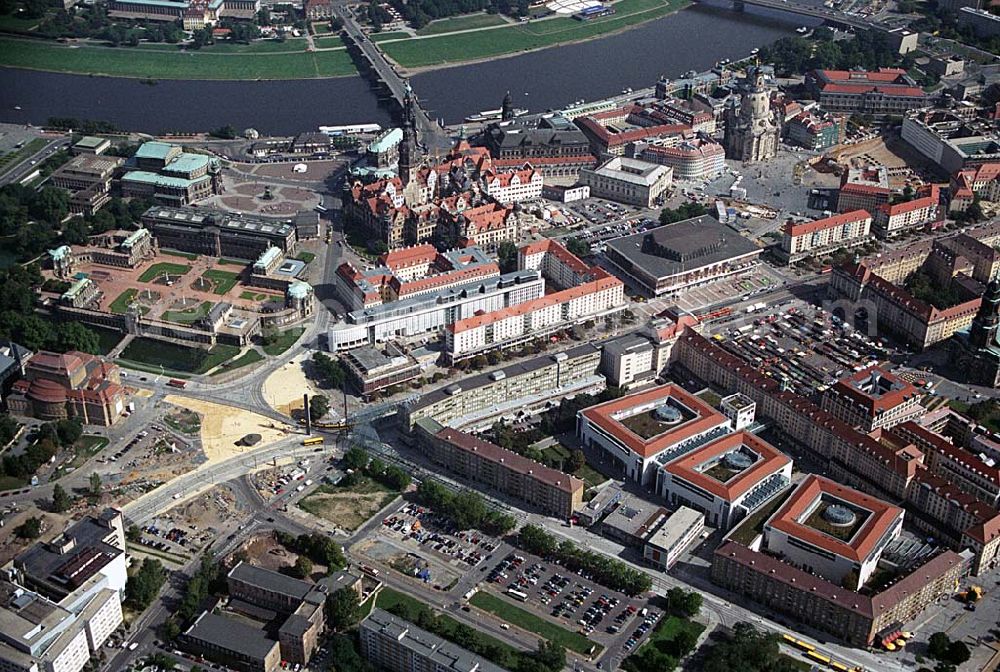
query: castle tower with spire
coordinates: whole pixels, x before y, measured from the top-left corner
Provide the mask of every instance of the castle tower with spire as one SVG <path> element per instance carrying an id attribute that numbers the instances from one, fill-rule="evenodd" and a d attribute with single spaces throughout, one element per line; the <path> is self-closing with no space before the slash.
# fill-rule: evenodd
<path id="1" fill-rule="evenodd" d="M 404 95 L 402 109 L 402 139 L 399 146 L 398 173 L 405 187 L 413 178 L 417 168 L 418 157 L 415 103 L 411 87 L 407 81 Z"/>
<path id="2" fill-rule="evenodd" d="M 1000 387 L 1000 341 L 998 341 L 998 329 L 1000 329 L 1000 279 L 995 278 L 989 282 L 982 297 L 980 307 L 967 333 L 958 332 L 952 340 L 952 358 L 956 371 L 962 373 L 965 381 L 972 384 L 994 387 Z"/>

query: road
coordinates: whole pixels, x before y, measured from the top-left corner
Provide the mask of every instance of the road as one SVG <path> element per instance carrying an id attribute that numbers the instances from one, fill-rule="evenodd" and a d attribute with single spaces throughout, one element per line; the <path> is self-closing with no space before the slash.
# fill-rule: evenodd
<path id="1" fill-rule="evenodd" d="M 37 168 L 40 163 L 55 153 L 68 147 L 70 143 L 70 138 L 63 136 L 52 137 L 44 147 L 32 155 L 23 157 L 25 158 L 5 171 L 0 177 L 0 186 L 19 182 Z"/>

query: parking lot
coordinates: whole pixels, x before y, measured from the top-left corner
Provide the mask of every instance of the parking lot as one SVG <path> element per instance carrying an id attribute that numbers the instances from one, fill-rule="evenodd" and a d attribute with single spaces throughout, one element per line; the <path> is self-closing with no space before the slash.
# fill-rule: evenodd
<path id="1" fill-rule="evenodd" d="M 389 537 L 398 539 L 420 551 L 435 554 L 445 561 L 453 561 L 467 569 L 477 568 L 484 561 L 491 558 L 502 542 L 475 531 L 458 531 L 445 519 L 425 508 L 412 503 L 407 503 L 382 520 L 382 533 Z"/>
<path id="2" fill-rule="evenodd" d="M 757 312 L 750 314 L 741 327 L 734 323 L 716 332 L 715 337 L 723 348 L 756 366 L 760 371 L 789 384 L 795 393 L 807 396 L 824 389 L 843 377 L 861 369 L 875 360 L 883 360 L 890 355 L 890 346 L 882 341 L 872 341 L 865 334 L 846 325 L 836 317 L 818 308 L 799 304 L 794 306 L 782 307 L 763 313 Z"/>

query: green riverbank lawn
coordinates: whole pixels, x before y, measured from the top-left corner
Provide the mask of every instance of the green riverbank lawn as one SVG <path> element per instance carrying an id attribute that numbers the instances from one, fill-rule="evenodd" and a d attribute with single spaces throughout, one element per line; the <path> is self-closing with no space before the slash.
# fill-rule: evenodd
<path id="1" fill-rule="evenodd" d="M 503 17 L 494 14 L 480 13 L 436 20 L 421 28 L 415 32 L 419 35 L 433 35 L 464 30 L 468 30 L 505 24 L 509 23 Z"/>
<path id="2" fill-rule="evenodd" d="M 201 51 L 179 52 L 175 50 L 117 48 L 6 38 L 0 38 L 0 66 L 17 67 L 61 72 L 156 79 L 204 79 L 227 80 L 278 79 L 306 79 L 354 75 L 356 70 L 345 49 L 316 52 L 295 51 L 300 47 L 268 43 L 249 45 L 217 45 Z M 285 50 L 280 52 L 270 51 L 278 46 Z M 238 47 L 248 47 L 250 51 L 240 51 Z"/>
<path id="3" fill-rule="evenodd" d="M 617 14 L 584 22 L 568 17 L 545 19 L 500 28 L 445 35 L 423 39 L 410 39 L 383 43 L 383 50 L 401 66 L 412 68 L 474 60 L 510 54 L 588 39 L 610 33 L 664 16 L 689 4 L 689 0 L 621 0 L 614 4 Z"/>

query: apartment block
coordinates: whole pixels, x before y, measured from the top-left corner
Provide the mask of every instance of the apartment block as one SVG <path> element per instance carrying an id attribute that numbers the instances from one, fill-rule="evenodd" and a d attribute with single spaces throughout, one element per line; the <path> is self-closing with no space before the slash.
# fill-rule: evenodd
<path id="1" fill-rule="evenodd" d="M 581 480 L 461 431 L 445 427 L 430 419 L 423 419 L 417 422 L 417 433 L 431 460 L 456 475 L 536 508 L 549 515 L 567 520 L 582 503 L 584 484 Z"/>

